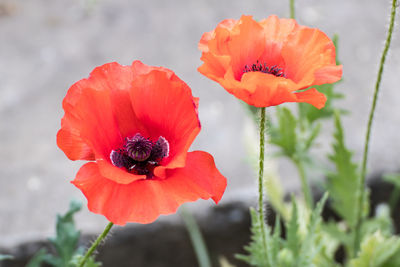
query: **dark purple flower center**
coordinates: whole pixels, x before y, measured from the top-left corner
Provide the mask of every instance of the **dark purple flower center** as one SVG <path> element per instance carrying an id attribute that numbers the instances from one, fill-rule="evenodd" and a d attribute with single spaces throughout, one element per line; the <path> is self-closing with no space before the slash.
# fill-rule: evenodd
<path id="1" fill-rule="evenodd" d="M 274 76 L 281 77 L 285 77 L 285 75 L 283 71 L 283 68 L 278 68 L 276 65 L 272 66 L 267 66 L 266 62 L 262 64 L 257 60 L 258 61 L 254 64 L 250 65 L 245 65 L 243 72 L 243 73 L 252 72 L 261 72 L 274 75 Z"/>
<path id="2" fill-rule="evenodd" d="M 159 163 L 163 158 L 168 157 L 169 153 L 169 143 L 164 137 L 160 136 L 156 142 L 152 142 L 147 138 L 143 137 L 141 134 L 137 133 L 136 135 L 130 138 L 126 138 L 125 143 L 122 148 L 116 150 L 112 150 L 110 154 L 110 158 L 113 165 L 120 168 L 124 168 L 128 171 L 138 175 L 146 175 L 148 179 L 153 177 L 153 170 Z"/>

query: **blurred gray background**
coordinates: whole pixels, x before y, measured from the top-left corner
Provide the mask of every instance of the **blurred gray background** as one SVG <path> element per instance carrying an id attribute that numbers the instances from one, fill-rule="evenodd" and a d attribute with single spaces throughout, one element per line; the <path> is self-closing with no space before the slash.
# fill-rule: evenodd
<path id="1" fill-rule="evenodd" d="M 147 64 L 170 68 L 192 88 L 194 95 L 200 97 L 200 115 L 202 130 L 191 149 L 205 150 L 213 154 L 218 168 L 228 179 L 228 187 L 221 203 L 241 199 L 250 203 L 256 199 L 256 178 L 248 163 L 245 141 L 255 130 L 241 103 L 215 83 L 199 74 L 196 69 L 201 63 L 197 44 L 202 34 L 213 29 L 222 19 L 239 18 L 243 14 L 253 15 L 258 20 L 273 14 L 283 17 L 289 17 L 288 1 L 248 0 L 171 0 L 167 1 L 109 0 L 0 0 L 0 246 L 12 246 L 25 241 L 41 239 L 54 234 L 55 213 L 66 211 L 71 198 L 84 199 L 83 194 L 70 183 L 82 162 L 70 162 L 57 147 L 55 138 L 63 112 L 61 103 L 69 86 L 78 80 L 87 77 L 94 67 L 113 61 L 128 65 L 137 58 Z M 343 119 L 349 145 L 355 152 L 355 159 L 360 160 L 373 86 L 388 21 L 389 1 L 379 0 L 339 0 L 335 1 L 297 0 L 295 13 L 300 24 L 319 28 L 331 36 L 335 33 L 339 34 L 339 55 L 344 68 L 344 81 L 337 86 L 337 90 L 346 95 L 346 99 L 340 101 L 339 106 L 352 112 Z M 400 51 L 399 28 L 395 28 L 395 36 L 386 66 L 372 135 L 369 165 L 370 173 L 392 172 L 399 169 L 400 92 L 399 84 L 400 64 Z M 78 227 L 86 233 L 100 232 L 107 222 L 102 216 L 89 213 L 85 207 L 78 217 Z M 289 191 L 298 188 L 297 174 L 288 162 L 280 160 L 278 169 L 282 182 Z M 332 124 L 327 122 L 315 153 L 322 156 L 330 151 Z M 201 201 L 186 206 L 202 211 L 213 205 L 212 201 Z M 161 220 L 176 220 L 174 216 L 162 216 Z M 320 173 L 315 179 L 323 178 Z M 295 104 L 284 104 L 291 107 Z"/>

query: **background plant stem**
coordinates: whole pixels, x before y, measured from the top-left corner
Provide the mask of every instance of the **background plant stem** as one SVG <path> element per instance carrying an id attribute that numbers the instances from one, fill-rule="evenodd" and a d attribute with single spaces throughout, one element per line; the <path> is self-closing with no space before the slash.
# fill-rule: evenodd
<path id="1" fill-rule="evenodd" d="M 84 257 L 81 261 L 79 265 L 79 267 L 83 267 L 85 264 L 87 260 L 96 249 L 101 242 L 107 235 L 111 229 L 114 224 L 111 221 L 106 227 L 102 234 L 99 235 L 99 236 L 86 253 Z"/>
<path id="2" fill-rule="evenodd" d="M 290 0 L 290 17 L 291 19 L 295 19 L 295 0 Z"/>
<path id="3" fill-rule="evenodd" d="M 306 174 L 304 168 L 303 163 L 299 160 L 293 160 L 298 170 L 301 182 L 302 189 L 304 197 L 307 206 L 311 211 L 313 208 L 313 200 L 308 182 Z"/>
<path id="4" fill-rule="evenodd" d="M 379 68 L 375 85 L 375 89 L 367 127 L 367 131 L 365 139 L 365 143 L 363 157 L 361 173 L 358 186 L 357 197 L 356 221 L 355 225 L 354 244 L 354 255 L 357 255 L 360 246 L 361 238 L 361 229 L 363 221 L 363 216 L 362 212 L 365 195 L 365 189 L 366 171 L 368 156 L 369 144 L 372 124 L 377 102 L 378 94 L 380 87 L 384 66 L 386 58 L 390 45 L 393 31 L 397 5 L 397 0 L 393 0 L 392 4 L 389 27 L 387 37 L 385 43 L 384 49 L 381 56 Z"/>
<path id="5" fill-rule="evenodd" d="M 196 222 L 195 218 L 183 207 L 181 207 L 180 212 L 181 217 L 183 220 L 190 237 L 196 256 L 198 261 L 199 267 L 212 267 L 211 263 L 207 248 L 206 247 L 205 243 L 198 225 Z"/>

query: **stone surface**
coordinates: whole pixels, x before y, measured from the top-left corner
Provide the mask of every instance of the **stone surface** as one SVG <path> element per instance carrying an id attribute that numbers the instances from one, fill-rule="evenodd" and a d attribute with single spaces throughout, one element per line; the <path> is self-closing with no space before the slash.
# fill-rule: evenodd
<path id="1" fill-rule="evenodd" d="M 71 198 L 83 198 L 80 192 L 69 183 L 79 168 L 81 162 L 70 162 L 56 146 L 55 137 L 63 114 L 61 102 L 69 86 L 79 79 L 86 77 L 94 67 L 112 61 L 127 65 L 137 58 L 150 65 L 164 66 L 174 70 L 192 89 L 194 95 L 200 97 L 200 117 L 203 129 L 191 149 L 205 150 L 213 154 L 218 167 L 230 181 L 222 203 L 239 199 L 250 201 L 255 199 L 255 183 L 254 174 L 246 161 L 246 148 L 244 139 L 251 126 L 241 103 L 223 90 L 219 85 L 199 74 L 196 69 L 200 64 L 200 53 L 197 49 L 197 43 L 203 32 L 213 29 L 218 22 L 226 18 L 239 18 L 241 14 L 251 14 L 260 19 L 269 15 L 288 16 L 288 1 L 234 0 L 171 0 L 167 1 L 109 0 L 26 0 L 22 1 L 0 0 L 0 220 L 0 247 L 10 247 L 20 243 L 53 235 L 55 214 L 65 211 Z M 338 90 L 346 95 L 346 99 L 340 102 L 340 106 L 351 111 L 351 115 L 343 118 L 348 143 L 355 152 L 356 160 L 361 158 L 364 134 L 377 67 L 388 19 L 389 1 L 358 0 L 350 1 L 342 0 L 332 1 L 304 0 L 297 3 L 297 16 L 301 24 L 317 26 L 331 36 L 335 33 L 340 35 L 339 48 L 340 58 L 344 66 L 344 81 L 338 85 Z M 396 35 L 387 61 L 372 137 L 369 169 L 373 173 L 398 170 L 400 107 L 398 103 L 398 82 L 400 70 L 400 40 Z M 100 232 L 106 223 L 102 216 L 83 211 L 78 217 L 78 226 L 86 233 Z M 289 163 L 281 161 L 279 171 L 287 189 L 294 190 L 298 185 L 296 174 Z M 331 139 L 331 124 L 327 123 L 315 154 L 324 156 L 329 151 Z M 187 205 L 194 210 L 205 211 L 212 203 L 203 201 Z M 161 220 L 178 220 L 173 215 Z"/>

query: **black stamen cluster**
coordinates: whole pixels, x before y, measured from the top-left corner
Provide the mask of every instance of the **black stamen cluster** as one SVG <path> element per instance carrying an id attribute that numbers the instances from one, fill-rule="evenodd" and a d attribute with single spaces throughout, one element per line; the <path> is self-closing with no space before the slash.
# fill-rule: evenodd
<path id="1" fill-rule="evenodd" d="M 257 72 L 257 71 L 269 74 L 271 74 L 278 77 L 285 77 L 285 75 L 282 68 L 278 68 L 277 65 L 276 65 L 269 67 L 265 63 L 261 64 L 257 59 L 257 62 L 249 67 L 249 65 L 245 65 L 243 72 L 243 73 L 252 72 Z"/>
<path id="2" fill-rule="evenodd" d="M 169 143 L 164 137 L 160 136 L 158 140 L 154 143 L 149 140 L 138 133 L 134 137 L 126 139 L 123 147 L 119 149 L 111 151 L 110 156 L 111 161 L 113 165 L 120 168 L 124 168 L 128 171 L 138 175 L 146 175 L 148 179 L 153 177 L 153 169 L 158 165 L 161 160 L 169 155 Z"/>

